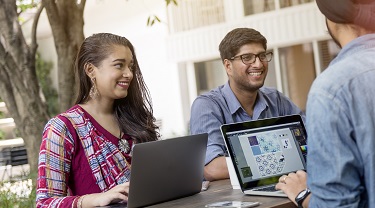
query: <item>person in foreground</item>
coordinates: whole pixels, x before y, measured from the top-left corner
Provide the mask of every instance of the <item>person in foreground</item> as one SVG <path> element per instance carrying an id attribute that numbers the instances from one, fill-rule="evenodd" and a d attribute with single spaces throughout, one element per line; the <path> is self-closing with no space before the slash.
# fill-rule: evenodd
<path id="1" fill-rule="evenodd" d="M 342 49 L 326 70 L 315 80 L 309 93 L 307 105 L 307 127 L 308 141 L 307 174 L 302 171 L 281 177 L 276 187 L 284 191 L 293 202 L 299 202 L 298 207 L 375 207 L 375 107 L 375 90 L 374 86 L 375 74 L 375 0 L 341 0 L 339 4 L 334 0 L 316 0 L 317 5 L 326 18 L 326 24 L 329 32 L 333 39 Z"/>
<path id="2" fill-rule="evenodd" d="M 227 151 L 220 130 L 222 124 L 252 120 L 294 114 L 304 114 L 291 100 L 275 89 L 266 87 L 262 87 L 266 78 L 268 70 L 268 64 L 271 60 L 273 55 L 272 52 L 267 52 L 267 40 L 262 34 L 255 30 L 250 28 L 236 28 L 228 33 L 220 43 L 219 48 L 221 58 L 228 77 L 227 83 L 197 97 L 193 103 L 191 109 L 190 128 L 191 134 L 208 133 L 209 137 L 206 156 L 204 174 L 205 179 L 210 181 L 229 178 L 228 170 L 225 158 Z"/>
<path id="3" fill-rule="evenodd" d="M 86 38 L 79 49 L 76 59 L 75 66 L 79 83 L 79 90 L 75 105 L 64 113 L 60 114 L 48 121 L 44 129 L 39 158 L 36 198 L 36 207 L 86 207 L 103 206 L 113 203 L 127 201 L 127 196 L 129 185 L 132 146 L 137 143 L 159 140 L 158 128 L 154 123 L 151 102 L 148 90 L 144 82 L 136 57 L 133 46 L 126 38 L 108 33 L 99 33 Z"/>

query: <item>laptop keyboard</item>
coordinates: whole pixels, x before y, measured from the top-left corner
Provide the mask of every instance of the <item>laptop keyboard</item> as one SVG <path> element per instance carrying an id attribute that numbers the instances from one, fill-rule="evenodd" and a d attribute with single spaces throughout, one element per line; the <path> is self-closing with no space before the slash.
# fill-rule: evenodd
<path id="1" fill-rule="evenodd" d="M 264 186 L 257 188 L 253 189 L 253 191 L 263 191 L 270 192 L 279 191 L 275 189 L 276 184 L 271 184 L 273 185 Z"/>

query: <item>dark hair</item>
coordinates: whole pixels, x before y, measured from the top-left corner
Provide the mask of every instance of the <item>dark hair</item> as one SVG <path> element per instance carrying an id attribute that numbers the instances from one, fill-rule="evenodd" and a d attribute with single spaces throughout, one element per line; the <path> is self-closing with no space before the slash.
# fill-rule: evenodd
<path id="1" fill-rule="evenodd" d="M 158 127 L 154 124 L 155 120 L 152 107 L 150 94 L 146 85 L 139 67 L 134 48 L 130 41 L 124 37 L 108 33 L 98 33 L 86 38 L 79 49 L 76 59 L 75 64 L 76 75 L 78 75 L 79 87 L 78 95 L 75 104 L 81 104 L 87 102 L 89 98 L 89 92 L 92 86 L 92 83 L 85 71 L 85 64 L 90 63 L 97 67 L 100 66 L 101 62 L 111 53 L 113 46 L 117 45 L 121 45 L 129 48 L 133 56 L 133 78 L 128 89 L 128 95 L 124 98 L 115 100 L 114 105 L 114 113 L 120 127 L 121 131 L 132 137 L 138 143 L 158 140 L 159 136 Z"/>
<path id="2" fill-rule="evenodd" d="M 236 28 L 228 33 L 221 42 L 219 46 L 220 55 L 223 62 L 224 62 L 224 59 L 229 59 L 236 55 L 241 47 L 244 45 L 251 43 L 258 43 L 262 44 L 265 50 L 267 49 L 267 41 L 265 37 L 259 32 L 251 28 Z"/>

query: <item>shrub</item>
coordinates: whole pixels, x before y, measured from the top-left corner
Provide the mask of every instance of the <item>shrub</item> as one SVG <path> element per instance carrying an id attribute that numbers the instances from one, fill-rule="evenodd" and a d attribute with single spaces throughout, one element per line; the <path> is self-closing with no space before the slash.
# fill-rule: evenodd
<path id="1" fill-rule="evenodd" d="M 0 182 L 0 207 L 5 208 L 33 208 L 35 207 L 35 203 L 36 193 L 35 186 L 32 185 L 32 181 L 31 179 L 28 179 L 19 181 L 11 182 Z"/>
<path id="2" fill-rule="evenodd" d="M 40 86 L 43 92 L 48 108 L 48 112 L 50 116 L 55 116 L 58 112 L 58 94 L 56 90 L 51 86 L 53 86 L 52 81 L 50 77 L 50 73 L 53 65 L 52 62 L 43 61 L 39 53 L 37 53 L 36 56 L 36 71 L 39 83 Z"/>
<path id="3" fill-rule="evenodd" d="M 4 131 L 0 129 L 0 140 L 4 140 L 5 138 L 5 132 Z"/>

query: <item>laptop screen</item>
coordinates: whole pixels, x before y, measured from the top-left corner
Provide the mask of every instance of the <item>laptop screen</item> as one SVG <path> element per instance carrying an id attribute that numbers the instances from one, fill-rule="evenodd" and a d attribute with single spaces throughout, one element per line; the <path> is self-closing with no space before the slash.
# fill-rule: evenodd
<path id="1" fill-rule="evenodd" d="M 226 124 L 222 125 L 221 129 L 229 153 L 232 159 L 241 187 L 244 189 L 277 183 L 280 176 L 287 173 L 299 170 L 305 170 L 305 159 L 307 152 L 307 147 L 306 143 L 307 135 L 300 115 L 293 115 L 291 116 L 280 117 L 230 124 Z"/>

